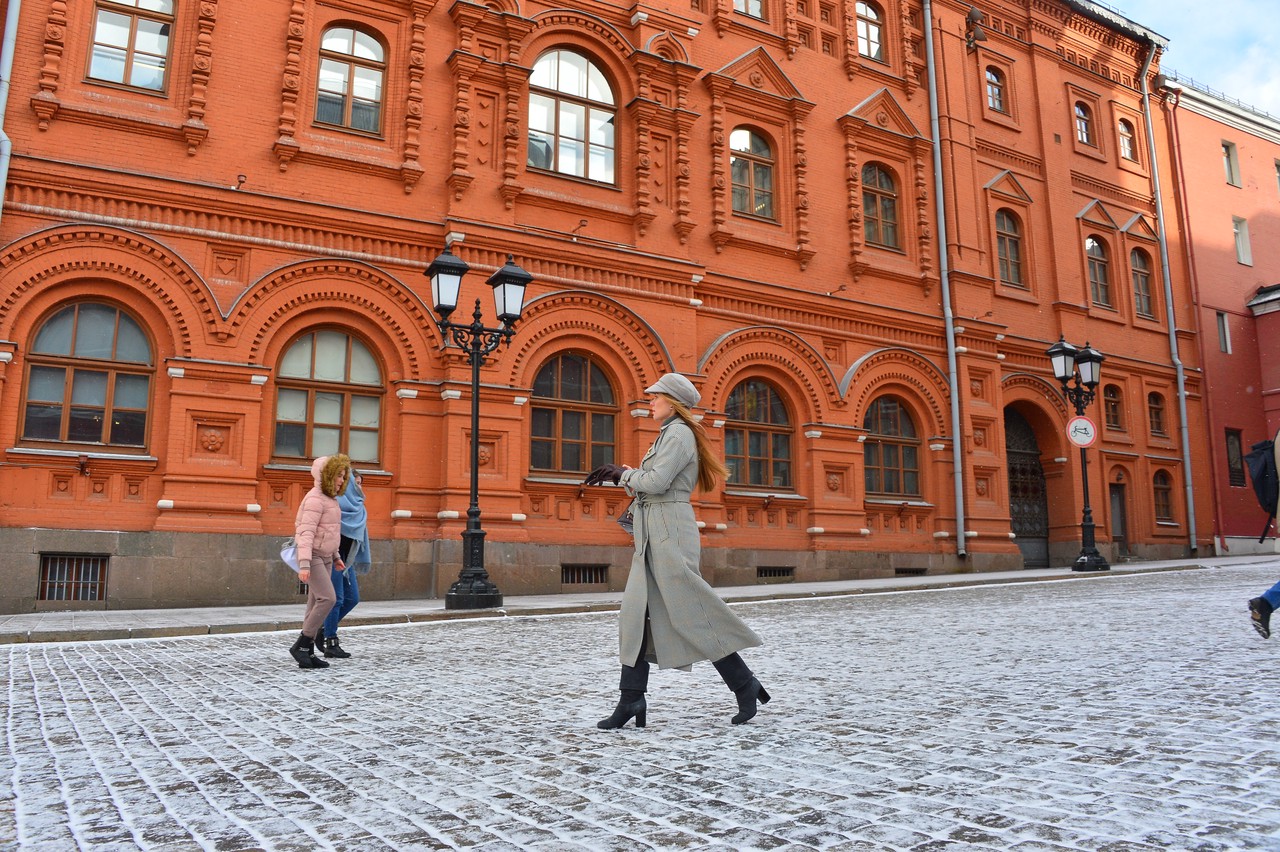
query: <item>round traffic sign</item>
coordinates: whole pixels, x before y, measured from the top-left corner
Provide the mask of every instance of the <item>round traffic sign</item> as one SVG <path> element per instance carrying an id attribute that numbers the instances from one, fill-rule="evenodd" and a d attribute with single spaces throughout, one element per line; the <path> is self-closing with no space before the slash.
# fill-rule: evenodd
<path id="1" fill-rule="evenodd" d="M 1084 416 L 1077 416 L 1068 421 L 1066 430 L 1068 439 L 1075 445 L 1082 448 L 1090 447 L 1097 440 L 1097 428 L 1092 420 Z"/>

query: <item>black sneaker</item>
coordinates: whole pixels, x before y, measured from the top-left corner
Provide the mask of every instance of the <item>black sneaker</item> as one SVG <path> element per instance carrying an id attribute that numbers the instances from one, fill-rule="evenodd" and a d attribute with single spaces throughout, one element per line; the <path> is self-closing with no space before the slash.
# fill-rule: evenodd
<path id="1" fill-rule="evenodd" d="M 1262 638 L 1269 638 L 1270 634 L 1269 623 L 1273 608 L 1265 598 L 1259 597 L 1249 600 L 1249 607 L 1253 626 Z"/>

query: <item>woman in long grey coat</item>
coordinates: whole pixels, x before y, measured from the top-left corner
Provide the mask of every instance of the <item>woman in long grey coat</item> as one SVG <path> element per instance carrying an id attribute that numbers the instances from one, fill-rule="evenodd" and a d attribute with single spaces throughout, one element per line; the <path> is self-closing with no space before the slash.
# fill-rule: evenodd
<path id="1" fill-rule="evenodd" d="M 659 435 L 638 468 L 606 464 L 589 474 L 585 484 L 599 485 L 607 481 L 622 485 L 633 499 L 635 551 L 618 621 L 621 667 L 619 702 L 612 715 L 598 723 L 599 729 L 620 728 L 633 717 L 637 728 L 646 726 L 645 694 L 651 662 L 662 668 L 688 668 L 696 661 L 710 660 L 737 698 L 738 710 L 731 723 L 739 725 L 757 715 L 757 704 L 766 704 L 771 698 L 737 652 L 763 642 L 725 603 L 700 576 L 700 535 L 689 497 L 696 486 L 709 491 L 728 470 L 714 455 L 701 424 L 694 420 L 689 410 L 699 402 L 700 394 L 686 377 L 670 372 L 647 390 L 654 419 L 662 424 Z"/>

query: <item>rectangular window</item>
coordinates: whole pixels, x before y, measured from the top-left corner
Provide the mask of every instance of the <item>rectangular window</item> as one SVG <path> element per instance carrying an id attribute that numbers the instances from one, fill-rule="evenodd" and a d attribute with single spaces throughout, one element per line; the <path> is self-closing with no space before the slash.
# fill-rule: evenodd
<path id="1" fill-rule="evenodd" d="M 1242 431 L 1234 429 L 1226 429 L 1226 445 L 1229 479 L 1229 485 L 1236 487 L 1245 487 L 1247 483 L 1243 455 L 1243 446 Z"/>
<path id="2" fill-rule="evenodd" d="M 38 600 L 49 601 L 105 601 L 106 595 L 108 556 L 41 554 Z"/>
<path id="3" fill-rule="evenodd" d="M 1242 217 L 1233 217 L 1233 232 L 1236 250 L 1237 260 L 1240 264 L 1252 266 L 1252 261 L 1248 221 Z"/>
<path id="4" fill-rule="evenodd" d="M 1235 186 L 1241 186 L 1237 147 L 1233 142 L 1222 141 L 1222 151 L 1226 182 L 1230 185 Z"/>
<path id="5" fill-rule="evenodd" d="M 1277 188 L 1280 192 L 1280 160 L 1276 160 L 1275 164 L 1277 183 Z"/>
<path id="6" fill-rule="evenodd" d="M 1216 315 L 1219 348 L 1221 352 L 1230 354 L 1232 350 L 1231 348 L 1230 327 L 1226 313 L 1219 311 Z"/>

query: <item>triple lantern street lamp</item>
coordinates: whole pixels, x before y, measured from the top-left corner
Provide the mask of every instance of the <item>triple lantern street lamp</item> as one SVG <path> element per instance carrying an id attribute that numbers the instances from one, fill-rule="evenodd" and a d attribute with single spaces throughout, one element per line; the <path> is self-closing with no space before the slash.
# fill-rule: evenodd
<path id="1" fill-rule="evenodd" d="M 499 589 L 489 578 L 484 566 L 484 532 L 481 525 L 478 497 L 480 368 L 486 357 L 502 343 L 509 343 L 514 334 L 514 326 L 522 314 L 526 289 L 533 277 L 514 263 L 514 258 L 509 253 L 506 263 L 491 275 L 487 282 L 493 292 L 496 315 L 501 324 L 497 329 L 482 324 L 481 299 L 476 299 L 471 324 L 453 323 L 449 318 L 456 308 L 462 279 L 471 268 L 447 247 L 428 267 L 424 273 L 430 278 L 433 304 L 438 316 L 435 320 L 441 334 L 465 352 L 471 369 L 470 496 L 466 527 L 462 534 L 463 550 L 462 567 L 458 578 L 449 589 L 445 601 L 445 609 L 479 609 L 501 607 L 503 599 Z"/>
<path id="2" fill-rule="evenodd" d="M 1096 437 L 1096 426 L 1084 419 L 1085 410 L 1095 397 L 1104 355 L 1086 343 L 1082 349 L 1076 347 L 1060 336 L 1060 340 L 1047 350 L 1055 376 L 1061 384 L 1064 396 L 1074 407 L 1077 419 L 1069 426 L 1069 438 L 1079 446 L 1083 487 L 1083 510 L 1081 526 L 1082 549 L 1072 568 L 1076 571 L 1109 571 L 1110 565 L 1097 549 L 1095 539 L 1095 528 L 1090 505 L 1087 456 L 1086 449 Z"/>

